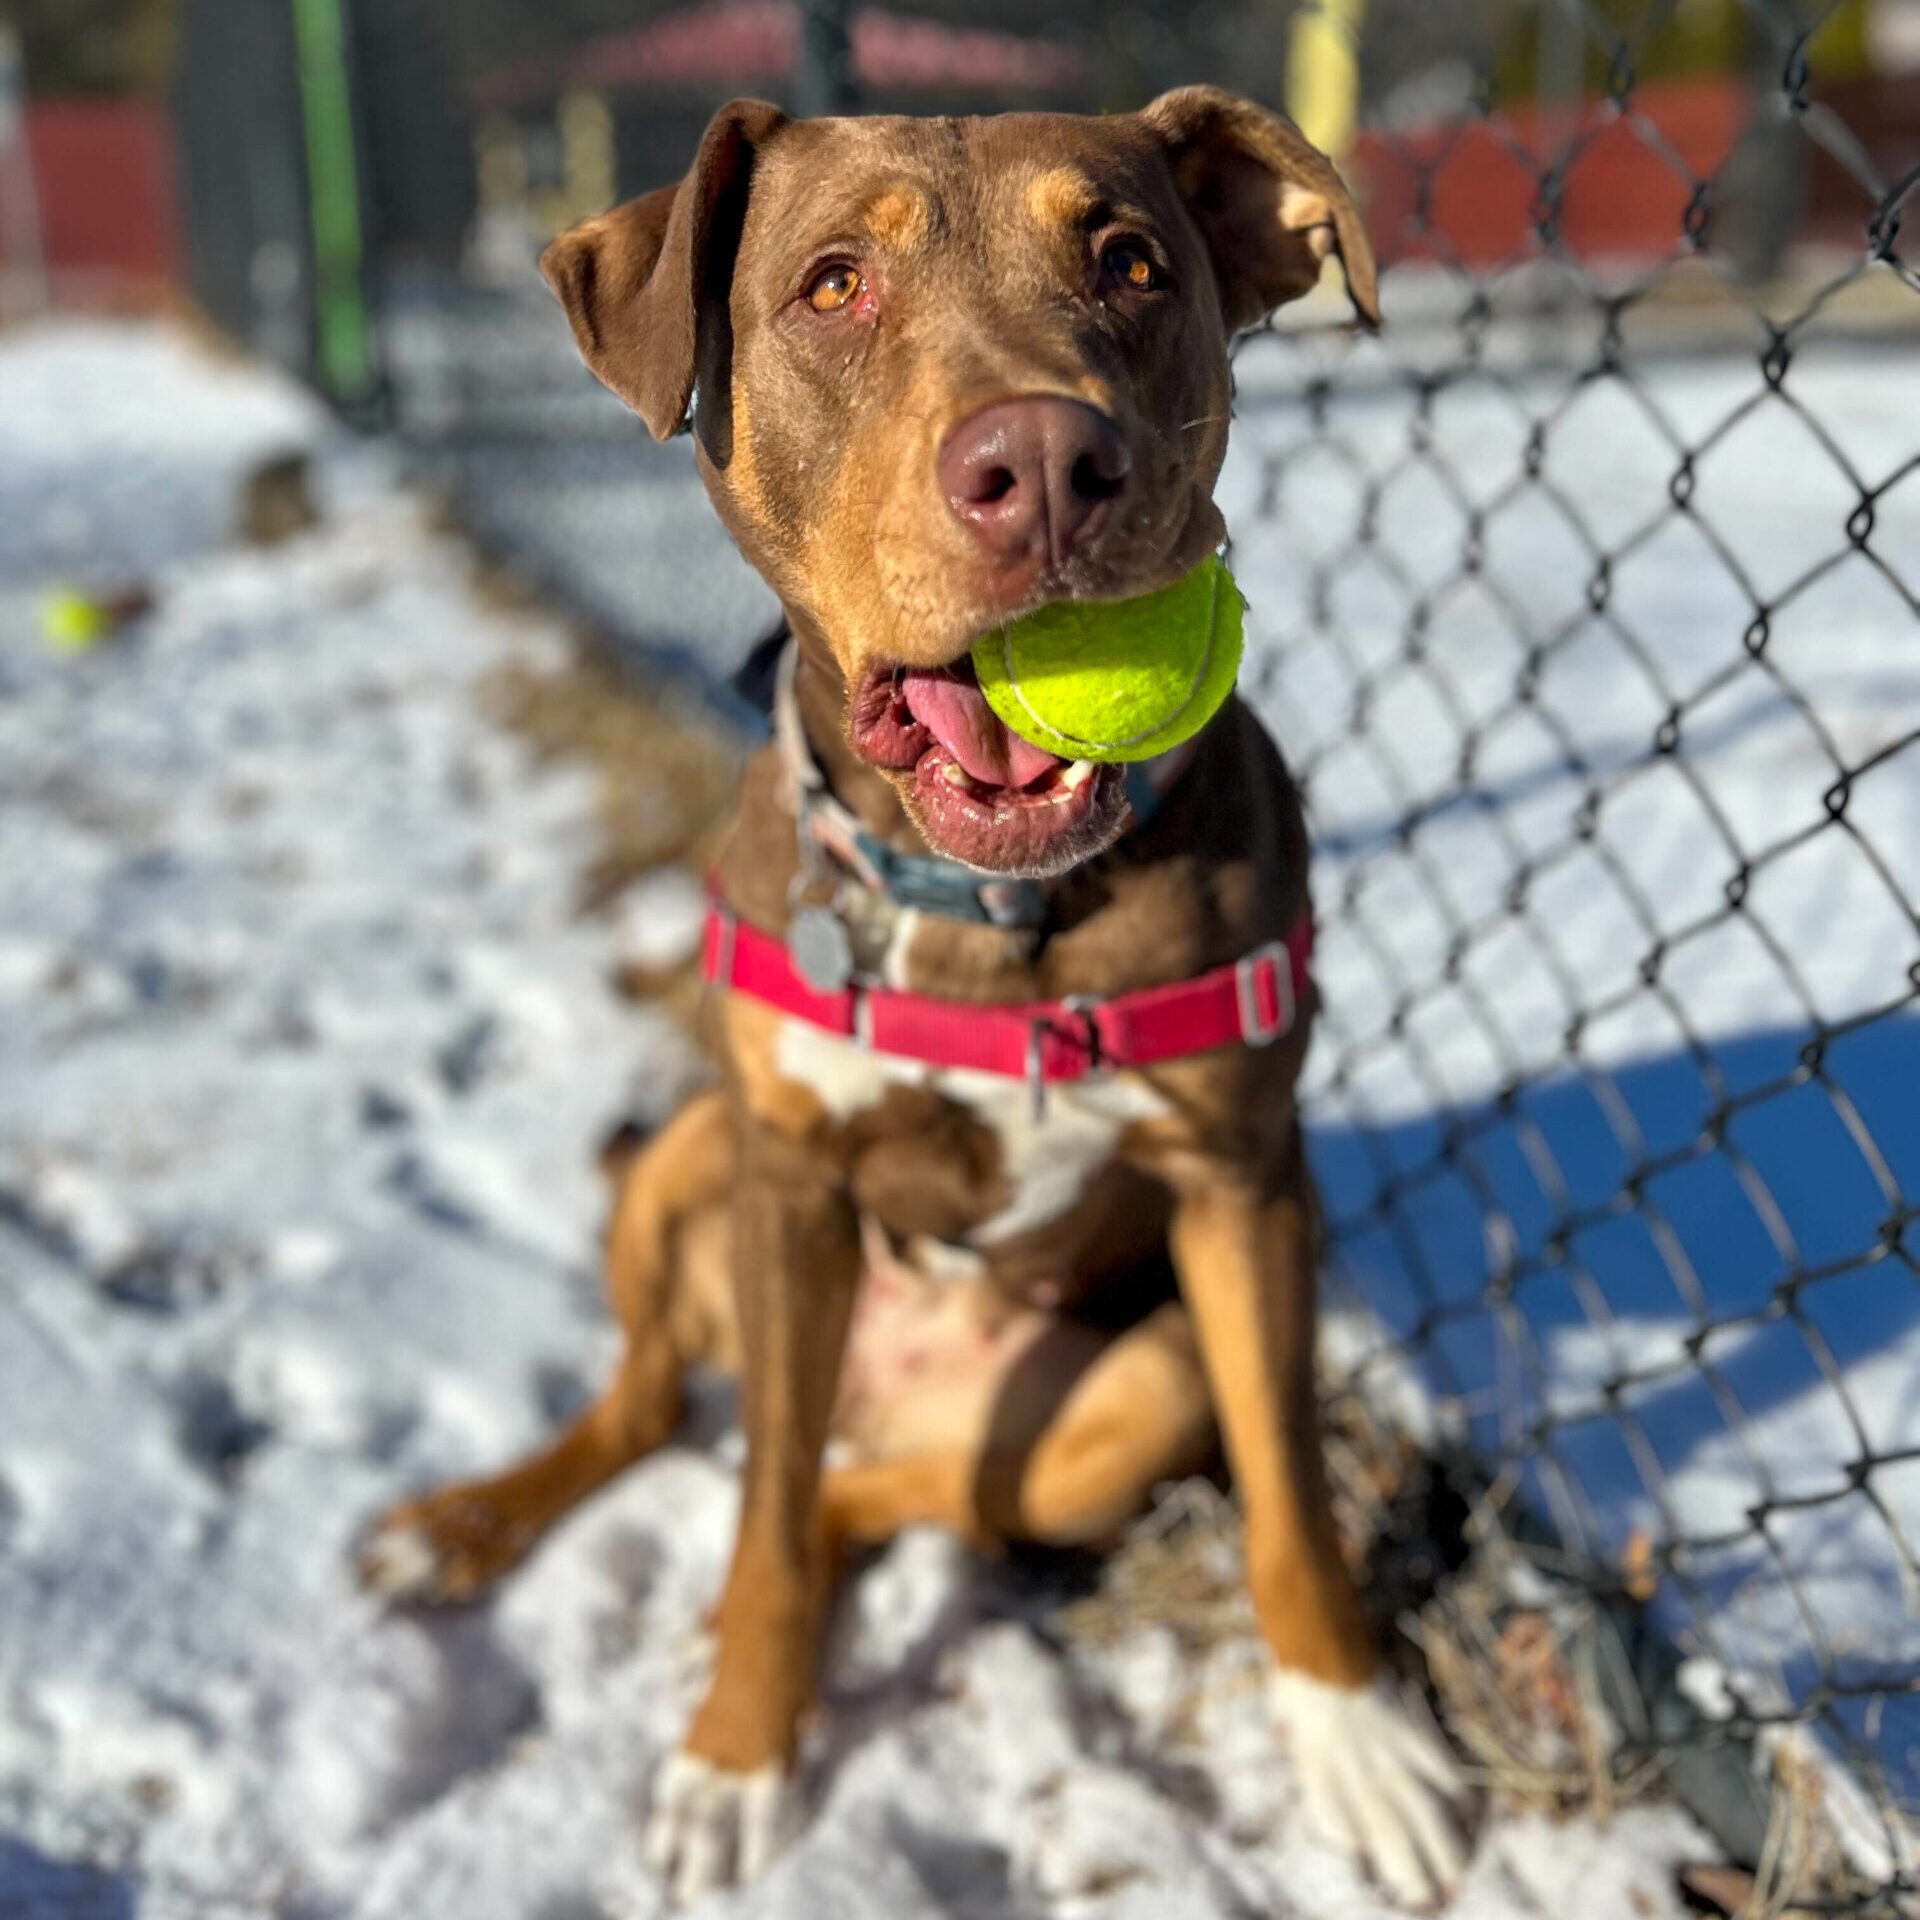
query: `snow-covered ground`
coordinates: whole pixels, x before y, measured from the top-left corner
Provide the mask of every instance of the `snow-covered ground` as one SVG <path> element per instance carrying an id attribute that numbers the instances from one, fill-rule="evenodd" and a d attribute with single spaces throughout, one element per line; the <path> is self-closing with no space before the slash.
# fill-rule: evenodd
<path id="1" fill-rule="evenodd" d="M 11 335 L 0 348 L 0 1307 L 0 1915 L 16 1920 L 608 1920 L 660 1911 L 637 1848 L 638 1810 L 697 1688 L 693 1650 L 729 1544 L 735 1491 L 726 1443 L 675 1446 L 573 1517 L 491 1606 L 453 1619 L 383 1618 L 351 1589 L 346 1562 L 358 1530 L 397 1494 L 523 1449 L 601 1373 L 611 1346 L 592 1271 L 600 1199 L 590 1161 L 601 1128 L 636 1100 L 659 1102 L 694 1068 L 673 1028 L 613 997 L 616 928 L 570 911 L 593 825 L 585 775 L 542 769 L 478 715 L 475 685 L 502 662 L 554 655 L 559 635 L 477 598 L 468 560 L 389 479 L 376 452 L 337 445 L 297 394 L 155 331 L 100 325 Z M 714 1909 L 764 1919 L 1364 1917 L 1380 1909 L 1345 1865 L 1299 1838 L 1291 1774 L 1236 1647 L 1194 1667 L 1149 1629 L 1101 1656 L 1063 1651 L 1033 1590 L 914 1535 L 860 1579 L 841 1620 L 808 1838 L 766 1883 Z M 1671 1863 L 1709 1850 L 1681 1814 L 1654 1809 L 1599 1829 L 1500 1822 L 1483 1840 L 1462 1912 L 1625 1920 L 1675 1913 Z M 238 475 L 284 445 L 320 447 L 326 525 L 273 553 L 225 541 Z M 113 586 L 137 573 L 158 592 L 152 619 L 77 657 L 43 647 L 35 594 L 56 577 Z"/>

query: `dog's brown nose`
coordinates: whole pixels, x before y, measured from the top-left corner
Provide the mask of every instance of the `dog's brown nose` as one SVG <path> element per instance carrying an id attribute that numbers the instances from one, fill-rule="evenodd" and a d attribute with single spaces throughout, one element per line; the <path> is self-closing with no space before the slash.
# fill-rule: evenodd
<path id="1" fill-rule="evenodd" d="M 1056 565 L 1098 533 L 1125 487 L 1132 459 L 1116 423 L 1090 405 L 1057 396 L 1031 395 L 994 403 L 971 415 L 950 433 L 938 454 L 938 480 L 955 515 L 973 529 L 992 557 L 1007 563 L 1040 558 Z"/>

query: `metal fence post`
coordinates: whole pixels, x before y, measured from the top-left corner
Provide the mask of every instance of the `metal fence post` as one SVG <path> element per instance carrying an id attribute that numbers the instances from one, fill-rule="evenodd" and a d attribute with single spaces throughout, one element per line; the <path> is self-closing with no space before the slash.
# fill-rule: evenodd
<path id="1" fill-rule="evenodd" d="M 314 373 L 321 387 L 343 408 L 357 412 L 377 403 L 379 380 L 375 336 L 369 311 L 362 178 L 354 105 L 347 0 L 291 0 L 305 137 L 309 223 L 314 275 Z"/>
<path id="2" fill-rule="evenodd" d="M 850 0 L 800 0 L 801 36 L 795 88 L 796 111 L 808 116 L 837 115 L 856 111 L 858 92 L 851 45 Z"/>
<path id="3" fill-rule="evenodd" d="M 0 269 L 7 283 L 0 286 L 0 310 L 11 304 L 14 286 L 22 287 L 21 304 L 32 311 L 45 306 L 49 295 L 41 239 L 38 199 L 26 124 L 25 77 L 18 36 L 8 24 L 0 21 Z"/>

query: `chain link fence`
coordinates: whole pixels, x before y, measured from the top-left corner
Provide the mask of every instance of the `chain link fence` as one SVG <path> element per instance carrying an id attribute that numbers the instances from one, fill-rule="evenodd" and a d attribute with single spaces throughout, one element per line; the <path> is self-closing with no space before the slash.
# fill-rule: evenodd
<path id="1" fill-rule="evenodd" d="M 1332 1246 L 1330 1338 L 1350 1389 L 1420 1426 L 1529 1558 L 1618 1612 L 1644 1710 L 1624 1713 L 1615 1769 L 1665 1771 L 1749 1865 L 1780 1848 L 1759 1762 L 1815 1778 L 1838 1864 L 1798 1909 L 1904 1914 L 1920 1899 L 1920 1383 L 1920 277 L 1901 232 L 1920 174 L 1920 34 L 1913 7 L 1784 0 L 1428 6 L 1328 7 L 1359 81 L 1360 120 L 1346 154 L 1384 264 L 1385 335 L 1356 343 L 1318 295 L 1241 350 L 1236 445 L 1222 486 L 1252 612 L 1246 692 L 1267 716 L 1305 787 L 1316 833 L 1326 1018 L 1311 1067 L 1311 1117 Z M 384 347 L 412 444 L 488 539 L 616 630 L 721 684 L 772 608 L 712 529 L 683 449 L 654 449 L 577 371 L 502 208 L 536 199 L 555 218 L 581 183 L 652 184 L 652 135 L 713 105 L 691 82 L 673 107 L 583 106 L 570 49 L 518 49 L 512 72 L 465 77 L 481 177 L 462 279 L 414 257 L 389 269 Z M 1288 45 L 1293 8 L 1124 9 L 1081 68 L 1061 61 L 1094 27 L 1066 6 L 994 28 L 1049 48 L 1051 98 L 1091 108 Z M 793 79 L 747 72 L 736 90 L 778 92 Z"/>
<path id="2" fill-rule="evenodd" d="M 1413 324 L 1360 355 L 1311 339 L 1246 352 L 1258 483 L 1235 524 L 1261 642 L 1250 680 L 1306 784 L 1320 842 L 1328 1016 L 1315 1064 L 1315 1119 L 1356 1392 L 1410 1371 L 1560 1572 L 1653 1613 L 1685 1655 L 1662 1714 L 1627 1728 L 1616 1763 L 1672 1762 L 1680 1742 L 1840 1760 L 1823 1793 L 1846 1863 L 1824 1890 L 1834 1910 L 1905 1911 L 1919 1881 L 1909 1820 L 1920 1783 L 1920 1426 L 1913 1397 L 1920 1164 L 1920 576 L 1920 279 L 1899 238 L 1920 160 L 1912 134 L 1872 146 L 1822 93 L 1814 53 L 1835 9 L 1745 8 L 1746 75 L 1721 104 L 1642 77 L 1676 22 L 1657 6 L 1630 28 L 1593 6 L 1532 16 L 1587 85 L 1505 109 L 1485 84 L 1500 52 L 1487 46 L 1462 108 L 1437 123 L 1368 129 L 1354 151 L 1390 275 L 1419 289 Z M 1749 1862 L 1767 1850 L 1762 1814 L 1723 1807 L 1722 1830 Z"/>

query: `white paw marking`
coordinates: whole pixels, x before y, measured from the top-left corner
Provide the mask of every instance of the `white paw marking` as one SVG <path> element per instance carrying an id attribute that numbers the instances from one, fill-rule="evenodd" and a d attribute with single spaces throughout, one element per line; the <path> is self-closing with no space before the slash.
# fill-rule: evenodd
<path id="1" fill-rule="evenodd" d="M 1468 1859 L 1461 1809 L 1467 1791 L 1458 1768 L 1423 1701 L 1387 1678 L 1361 1689 L 1339 1688 L 1284 1670 L 1273 1677 L 1272 1707 L 1287 1726 L 1310 1817 L 1325 1842 L 1361 1861 L 1396 1904 L 1415 1909 L 1439 1908 L 1457 1889 Z"/>
<path id="2" fill-rule="evenodd" d="M 667 1758 L 656 1776 L 644 1847 L 648 1866 L 665 1881 L 672 1902 L 685 1906 L 719 1890 L 757 1880 L 796 1837 L 800 1826 L 800 1797 L 792 1776 L 777 1766 L 742 1775 L 723 1771 L 684 1750 Z"/>
<path id="3" fill-rule="evenodd" d="M 365 1544 L 360 1561 L 362 1582 L 368 1591 L 383 1601 L 394 1603 L 410 1600 L 432 1591 L 440 1572 L 440 1560 L 424 1530 L 412 1525 L 397 1525 L 382 1528 Z"/>

